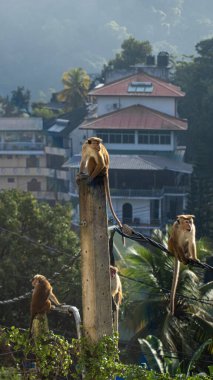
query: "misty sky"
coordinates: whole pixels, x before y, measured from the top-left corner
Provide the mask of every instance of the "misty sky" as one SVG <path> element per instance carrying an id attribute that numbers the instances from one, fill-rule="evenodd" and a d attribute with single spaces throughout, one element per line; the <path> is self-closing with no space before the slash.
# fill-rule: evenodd
<path id="1" fill-rule="evenodd" d="M 183 54 L 195 54 L 195 44 L 204 39 L 213 37 L 213 0 L 59 0 L 0 0 L 0 95 L 8 94 L 19 86 L 24 86 L 30 90 L 34 99 L 38 100 L 42 91 L 46 93 L 48 101 L 51 89 L 58 90 L 62 88 L 61 79 L 63 72 L 75 67 L 82 67 L 89 73 L 101 72 L 102 65 L 115 56 L 121 45 L 122 41 L 131 35 L 139 40 L 149 40 L 153 47 L 154 54 L 164 49 L 180 57 Z"/>

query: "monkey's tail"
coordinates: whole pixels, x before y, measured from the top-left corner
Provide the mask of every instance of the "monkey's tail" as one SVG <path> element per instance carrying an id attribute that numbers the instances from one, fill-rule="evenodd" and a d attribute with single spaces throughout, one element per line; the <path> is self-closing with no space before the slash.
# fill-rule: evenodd
<path id="1" fill-rule="evenodd" d="M 117 222 L 120 228 L 122 228 L 122 224 L 120 220 L 118 218 L 114 210 L 111 199 L 110 191 L 109 186 L 109 182 L 108 175 L 106 175 L 105 177 L 104 175 L 105 186 L 107 197 L 110 208 L 111 211 L 113 216 Z"/>
<path id="2" fill-rule="evenodd" d="M 180 264 L 179 260 L 175 257 L 174 271 L 173 274 L 172 286 L 170 296 L 170 312 L 172 316 L 174 315 L 175 303 L 175 297 L 178 281 L 180 269 Z"/>

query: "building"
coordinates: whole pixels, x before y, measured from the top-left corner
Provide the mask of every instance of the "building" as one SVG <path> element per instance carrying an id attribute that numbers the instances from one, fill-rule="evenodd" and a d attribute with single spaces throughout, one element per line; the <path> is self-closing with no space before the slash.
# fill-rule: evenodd
<path id="1" fill-rule="evenodd" d="M 96 111 L 95 117 L 88 117 L 79 128 L 83 130 L 85 138 L 93 135 L 102 138 L 104 143 L 110 154 L 110 187 L 114 208 L 118 216 L 122 221 L 144 232 L 150 233 L 154 228 L 162 228 L 187 208 L 187 199 L 192 169 L 191 165 L 184 162 L 185 147 L 179 145 L 180 137 L 187 131 L 187 121 L 179 118 L 177 108 L 178 100 L 185 95 L 180 88 L 165 80 L 160 78 L 160 68 L 157 64 L 157 76 L 147 74 L 147 70 L 141 68 L 134 74 L 98 86 L 89 93 L 91 103 Z M 79 218 L 78 199 L 78 191 L 75 181 L 75 177 L 79 167 L 80 159 L 80 154 L 72 157 L 65 165 L 71 169 L 71 198 L 76 206 L 76 222 Z M 154 65 L 151 72 L 154 73 Z M 165 68 L 163 68 L 165 77 Z"/>
<path id="2" fill-rule="evenodd" d="M 31 117 L 24 118 L 20 117 L 4 117 L 0 119 L 0 190 L 18 189 L 24 191 L 30 191 L 37 199 L 47 201 L 50 203 L 57 201 L 66 201 L 70 200 L 69 191 L 69 173 L 62 165 L 71 152 L 63 147 L 55 147 L 53 143 L 48 145 L 48 135 L 43 128 L 43 122 L 41 118 Z"/>

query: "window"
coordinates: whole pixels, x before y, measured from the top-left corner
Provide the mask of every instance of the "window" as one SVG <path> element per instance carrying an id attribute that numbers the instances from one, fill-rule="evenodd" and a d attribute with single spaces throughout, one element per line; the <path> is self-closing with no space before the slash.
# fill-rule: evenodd
<path id="1" fill-rule="evenodd" d="M 37 179 L 33 178 L 30 182 L 28 182 L 27 186 L 27 190 L 30 191 L 40 191 L 41 189 L 41 184 L 38 180 L 37 182 Z"/>
<path id="2" fill-rule="evenodd" d="M 9 177 L 7 181 L 9 182 L 7 183 L 14 183 L 15 182 L 15 178 L 11 177 Z"/>
<path id="3" fill-rule="evenodd" d="M 138 132 L 138 143 L 141 144 L 147 144 L 160 145 L 158 144 L 166 145 L 170 145 L 171 143 L 171 137 L 170 132 L 161 132 L 149 131 Z"/>
<path id="4" fill-rule="evenodd" d="M 130 83 L 128 87 L 128 92 L 132 92 L 139 93 L 143 92 L 144 93 L 152 93 L 153 89 L 153 85 L 152 82 L 140 82 L 134 81 Z"/>
<path id="5" fill-rule="evenodd" d="M 120 143 L 122 142 L 122 138 L 120 133 L 113 133 L 109 134 L 109 142 L 112 143 Z"/>
<path id="6" fill-rule="evenodd" d="M 31 156 L 27 158 L 26 161 L 26 166 L 27 168 L 34 167 L 39 167 L 39 159 L 35 156 Z"/>
<path id="7" fill-rule="evenodd" d="M 22 132 L 6 132 L 5 135 L 5 142 L 31 142 L 33 138 L 33 134 L 32 132 L 24 131 Z"/>
<path id="8" fill-rule="evenodd" d="M 43 141 L 43 134 L 40 132 L 36 132 L 35 135 L 35 142 L 37 142 L 42 143 Z"/>
<path id="9" fill-rule="evenodd" d="M 123 137 L 123 143 L 128 144 L 128 143 L 131 144 L 133 143 L 134 145 L 135 141 L 135 136 L 134 132 L 124 132 Z"/>
<path id="10" fill-rule="evenodd" d="M 130 203 L 126 203 L 124 204 L 123 205 L 123 223 L 132 223 L 133 211 L 132 205 Z"/>
<path id="11" fill-rule="evenodd" d="M 108 133 L 100 132 L 98 132 L 97 134 L 97 138 L 98 137 L 102 139 L 104 143 L 108 143 L 109 141 L 108 136 L 109 138 Z"/>
<path id="12" fill-rule="evenodd" d="M 102 139 L 104 143 L 117 144 L 122 144 L 120 143 L 127 144 L 134 144 L 135 142 L 135 135 L 134 131 L 128 132 L 130 131 L 124 131 L 116 132 L 118 131 L 113 131 L 107 132 L 109 131 L 105 131 L 103 132 L 101 131 L 97 133 L 97 136 Z"/>
<path id="13" fill-rule="evenodd" d="M 150 142 L 150 144 L 159 144 L 159 135 L 155 134 L 149 136 Z"/>

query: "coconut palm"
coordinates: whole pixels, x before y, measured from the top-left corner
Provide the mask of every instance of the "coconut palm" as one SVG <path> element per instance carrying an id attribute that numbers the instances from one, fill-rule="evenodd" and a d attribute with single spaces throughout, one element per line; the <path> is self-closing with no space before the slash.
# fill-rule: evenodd
<path id="1" fill-rule="evenodd" d="M 90 78 L 86 72 L 81 68 L 75 68 L 63 73 L 62 80 L 64 87 L 64 88 L 58 95 L 58 100 L 65 102 L 66 106 L 71 109 L 75 109 L 85 104 L 90 84 Z"/>
<path id="2" fill-rule="evenodd" d="M 126 261 L 129 267 L 122 270 L 122 274 L 132 278 L 140 280 L 142 282 L 132 282 L 125 280 L 124 288 L 128 298 L 126 302 L 124 313 L 124 319 L 121 326 L 121 332 L 123 327 L 131 330 L 134 334 L 128 345 L 128 352 L 130 357 L 135 359 L 140 356 L 140 350 L 138 342 L 138 338 L 145 338 L 150 334 L 155 336 L 161 340 L 169 356 L 175 353 L 179 360 L 188 362 L 193 353 L 202 342 L 213 336 L 213 325 L 212 304 L 209 300 L 213 291 L 213 282 L 206 284 L 203 283 L 203 271 L 200 269 L 188 268 L 188 266 L 181 265 L 179 281 L 177 290 L 175 316 L 171 316 L 168 310 L 170 290 L 172 281 L 174 259 L 158 249 L 142 246 L 139 248 L 132 248 L 131 253 L 127 256 Z M 204 262 L 204 257 L 210 254 L 209 248 L 202 239 L 198 244 L 198 254 Z M 155 231 L 153 238 L 162 244 L 167 245 L 167 235 L 163 236 L 160 231 Z M 138 355 L 134 355 L 137 351 Z"/>

